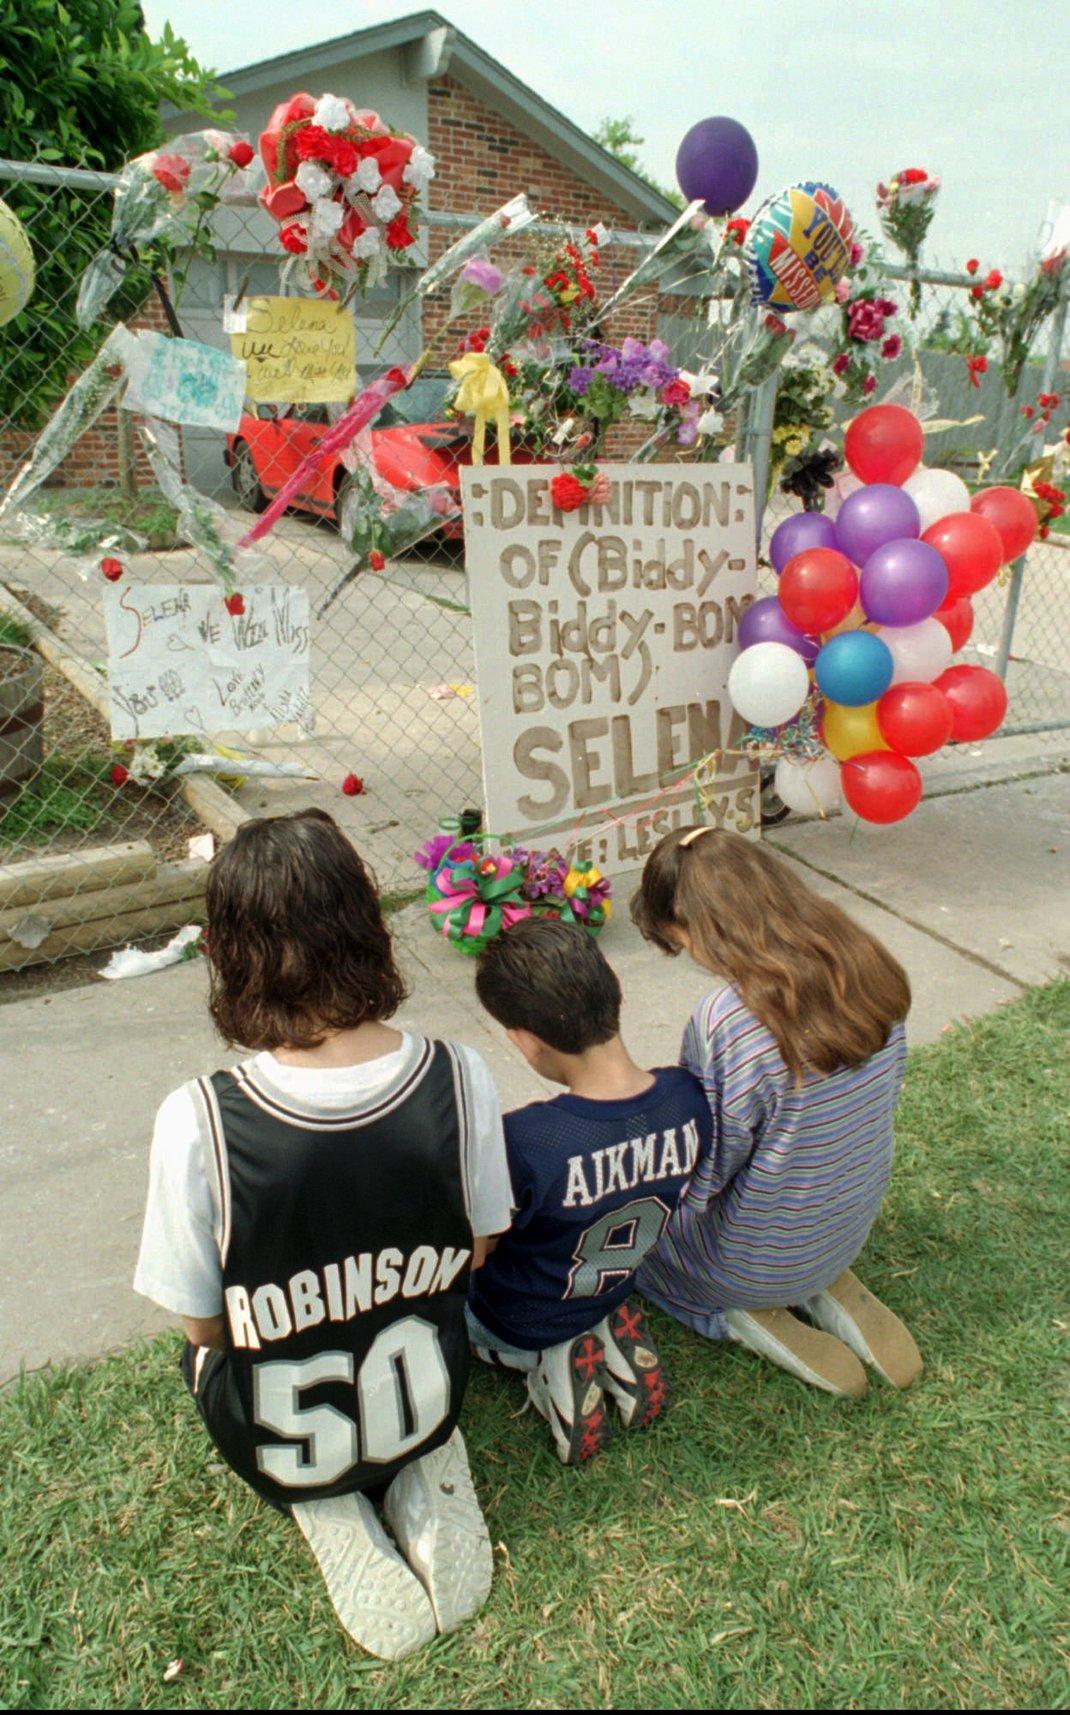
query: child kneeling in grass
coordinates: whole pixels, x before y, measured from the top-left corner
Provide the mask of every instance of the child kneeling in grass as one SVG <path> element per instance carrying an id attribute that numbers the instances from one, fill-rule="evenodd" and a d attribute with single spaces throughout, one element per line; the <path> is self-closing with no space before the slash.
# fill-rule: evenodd
<path id="1" fill-rule="evenodd" d="M 909 1386 L 923 1368 L 919 1351 L 904 1324 L 864 1288 L 851 1269 L 884 1197 L 893 1158 L 893 1119 L 905 1065 L 904 1021 L 912 998 L 905 972 L 878 940 L 806 885 L 795 869 L 736 833 L 703 827 L 675 832 L 661 841 L 646 864 L 631 913 L 644 936 L 668 953 L 684 952 L 728 984 L 699 1004 L 685 1032 L 680 1060 L 705 1083 L 714 1123 L 714 1145 L 640 1273 L 640 1289 L 680 1321 L 713 1338 L 731 1338 L 826 1392 L 856 1396 L 866 1389 L 865 1363 L 895 1387 Z"/>
<path id="2" fill-rule="evenodd" d="M 207 927 L 212 1016 L 226 1041 L 261 1051 L 234 1068 L 183 1086 L 158 1111 L 136 1288 L 181 1318 L 188 1339 L 182 1367 L 211 1439 L 233 1470 L 274 1506 L 292 1514 L 317 1557 L 339 1619 L 356 1641 L 379 1657 L 396 1658 L 474 1615 L 490 1591 L 492 1556 L 457 1423 L 467 1377 L 466 1292 L 486 1238 L 508 1226 L 511 1202 L 497 1094 L 483 1060 L 466 1048 L 397 1031 L 386 1023 L 406 996 L 374 884 L 353 846 L 324 812 L 248 821 L 215 859 L 207 887 Z"/>
<path id="3" fill-rule="evenodd" d="M 539 1075 L 565 1086 L 567 1094 L 508 1113 L 504 1128 L 517 1213 L 470 1285 L 469 1326 L 474 1349 L 484 1360 L 526 1372 L 529 1397 L 550 1425 L 559 1457 L 576 1464 L 600 1450 L 612 1430 L 605 1395 L 611 1396 L 624 1427 L 641 1427 L 660 1415 L 665 1399 L 665 1377 L 640 1306 L 628 1297 L 639 1263 L 658 1240 L 688 1179 L 710 1150 L 710 1116 L 702 1085 L 679 1066 L 648 1072 L 631 1060 L 619 1033 L 621 993 L 617 977 L 585 929 L 547 918 L 524 920 L 483 949 L 475 981 L 480 1000 Z"/>

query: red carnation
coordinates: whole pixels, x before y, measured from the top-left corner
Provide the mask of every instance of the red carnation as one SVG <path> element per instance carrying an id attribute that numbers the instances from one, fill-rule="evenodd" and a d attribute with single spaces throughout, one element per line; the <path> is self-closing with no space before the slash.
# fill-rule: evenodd
<path id="1" fill-rule="evenodd" d="M 690 400 L 690 390 L 686 382 L 678 377 L 663 387 L 659 395 L 660 401 L 668 407 L 677 407 L 685 405 Z"/>
<path id="2" fill-rule="evenodd" d="M 386 229 L 386 241 L 388 248 L 398 250 L 407 248 L 414 243 L 415 239 L 408 226 L 406 213 L 402 212 L 389 223 Z"/>
<path id="3" fill-rule="evenodd" d="M 376 571 L 382 571 L 385 567 L 386 563 L 386 559 L 383 553 L 377 549 L 373 549 L 369 556 L 369 562 L 372 569 Z"/>
<path id="4" fill-rule="evenodd" d="M 928 176 L 924 170 L 918 169 L 906 169 L 899 175 L 901 183 L 914 184 L 925 182 Z"/>
<path id="5" fill-rule="evenodd" d="M 120 788 L 127 782 L 129 776 L 127 768 L 119 762 L 112 766 L 110 773 L 110 778 L 111 782 L 115 787 Z"/>
<path id="6" fill-rule="evenodd" d="M 999 270 L 994 269 L 989 272 L 984 282 L 984 286 L 986 290 L 996 290 L 1003 284 L 1003 277 Z"/>
<path id="7" fill-rule="evenodd" d="M 1021 415 L 1027 419 L 1032 419 L 1035 414 L 1035 408 L 1028 404 L 1026 404 L 1021 407 Z"/>
<path id="8" fill-rule="evenodd" d="M 876 389 L 876 378 L 873 374 L 868 374 L 862 384 L 862 394 L 868 396 Z"/>
<path id="9" fill-rule="evenodd" d="M 984 287 L 981 285 L 977 285 L 970 288 L 970 294 L 973 299 L 978 300 L 982 299 L 984 295 Z"/>
<path id="10" fill-rule="evenodd" d="M 245 606 L 243 597 L 239 592 L 225 597 L 225 606 L 229 614 L 236 617 L 241 616 L 245 613 Z"/>
<path id="11" fill-rule="evenodd" d="M 108 557 L 101 560 L 100 565 L 101 572 L 106 579 L 113 582 L 117 581 L 123 576 L 123 567 L 121 561 L 112 557 Z"/>
<path id="12" fill-rule="evenodd" d="M 279 241 L 283 248 L 294 254 L 303 254 L 307 252 L 308 246 L 306 229 L 299 224 L 294 223 L 280 228 Z"/>
<path id="13" fill-rule="evenodd" d="M 364 782 L 359 776 L 352 772 L 347 774 L 342 783 L 341 789 L 344 794 L 348 796 L 362 795 L 365 790 Z"/>
<path id="14" fill-rule="evenodd" d="M 250 143 L 245 140 L 239 140 L 232 145 L 228 153 L 228 158 L 237 168 L 246 168 L 253 159 L 254 152 Z"/>
<path id="15" fill-rule="evenodd" d="M 850 358 L 847 353 L 841 352 L 833 361 L 831 366 L 834 374 L 840 376 L 846 372 L 850 365 Z"/>
<path id="16" fill-rule="evenodd" d="M 152 170 L 159 183 L 168 191 L 175 194 L 182 192 L 190 174 L 190 164 L 178 153 L 165 152 L 156 155 Z"/>
<path id="17" fill-rule="evenodd" d="M 763 326 L 766 331 L 778 337 L 784 335 L 787 331 L 786 323 L 774 313 L 770 312 L 763 318 Z"/>
<path id="18" fill-rule="evenodd" d="M 902 350 L 902 338 L 896 334 L 885 339 L 881 348 L 882 356 L 888 360 L 893 360 L 899 356 Z"/>
<path id="19" fill-rule="evenodd" d="M 980 264 L 978 258 L 972 258 L 966 261 L 965 268 L 966 272 L 971 275 L 977 274 Z"/>
<path id="20" fill-rule="evenodd" d="M 728 221 L 726 227 L 726 233 L 738 246 L 742 245 L 748 233 L 750 221 L 740 216 Z"/>
<path id="21" fill-rule="evenodd" d="M 329 135 L 322 127 L 310 124 L 297 132 L 294 138 L 294 148 L 298 159 L 302 161 L 314 159 L 319 160 L 329 160 L 331 155 L 332 141 Z"/>
<path id="22" fill-rule="evenodd" d="M 358 162 L 357 150 L 352 142 L 344 136 L 329 137 L 329 148 L 326 158 L 335 171 L 343 178 L 347 178 L 356 171 Z"/>
<path id="23" fill-rule="evenodd" d="M 585 485 L 569 471 L 558 473 L 551 481 L 551 496 L 554 504 L 559 511 L 567 512 L 577 509 L 589 501 L 589 485 Z"/>

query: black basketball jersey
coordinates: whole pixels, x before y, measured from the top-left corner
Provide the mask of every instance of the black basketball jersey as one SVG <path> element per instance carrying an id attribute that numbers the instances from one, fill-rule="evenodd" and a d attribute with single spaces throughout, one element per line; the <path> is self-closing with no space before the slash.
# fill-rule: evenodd
<path id="1" fill-rule="evenodd" d="M 411 1459 L 444 1443 L 456 1425 L 467 1375 L 468 1351 L 464 1314 L 473 1243 L 466 1180 L 468 1105 L 463 1064 L 451 1045 L 414 1037 L 403 1066 L 389 1087 L 343 1113 L 325 1112 L 279 1091 L 252 1062 L 197 1082 L 212 1174 L 224 1289 L 225 1352 L 200 1367 L 195 1392 L 209 1432 L 228 1463 L 257 1491 L 278 1503 L 380 1487 Z"/>

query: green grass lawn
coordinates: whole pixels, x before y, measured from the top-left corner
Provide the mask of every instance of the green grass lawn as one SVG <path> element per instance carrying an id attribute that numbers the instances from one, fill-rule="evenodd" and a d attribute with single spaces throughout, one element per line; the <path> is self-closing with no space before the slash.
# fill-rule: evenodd
<path id="1" fill-rule="evenodd" d="M 859 1272 L 910 1321 L 928 1361 L 922 1383 L 907 1396 L 876 1386 L 859 1405 L 820 1396 L 745 1353 L 704 1342 L 656 1317 L 677 1387 L 668 1418 L 652 1432 L 625 1439 L 581 1473 L 559 1465 L 542 1422 L 523 1412 L 515 1377 L 477 1373 L 463 1423 L 497 1555 L 489 1605 L 473 1626 L 393 1668 L 364 1657 L 343 1638 L 299 1533 L 223 1471 L 208 1448 L 176 1371 L 178 1340 L 168 1337 L 92 1366 L 31 1378 L 0 1399 L 3 1703 L 5 1707 L 294 1708 L 714 1708 L 1065 1707 L 1069 1698 L 1067 1549 L 1065 1376 L 1059 1376 L 1067 1245 L 1066 1115 L 1070 1104 L 1070 983 L 1060 983 L 914 1053 L 900 1115 L 898 1172 Z M 174 1657 L 186 1665 L 173 1684 L 162 1677 Z"/>

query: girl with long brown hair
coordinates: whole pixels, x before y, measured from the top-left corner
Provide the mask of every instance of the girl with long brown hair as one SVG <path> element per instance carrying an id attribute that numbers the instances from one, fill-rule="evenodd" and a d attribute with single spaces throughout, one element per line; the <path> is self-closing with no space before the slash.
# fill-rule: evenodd
<path id="1" fill-rule="evenodd" d="M 905 1062 L 904 1022 L 911 1000 L 906 974 L 882 944 L 759 844 L 733 833 L 699 826 L 663 838 L 647 862 L 631 912 L 644 937 L 671 955 L 684 951 L 726 984 L 698 1005 L 685 1032 L 681 1060 L 703 1080 L 714 1116 L 714 1144 L 639 1275 L 641 1289 L 679 1320 L 712 1338 L 731 1338 L 827 1392 L 857 1396 L 866 1388 L 865 1363 L 894 1386 L 907 1387 L 922 1370 L 920 1354 L 906 1327 L 851 1273 L 888 1184 L 893 1154 L 893 1119 Z"/>

